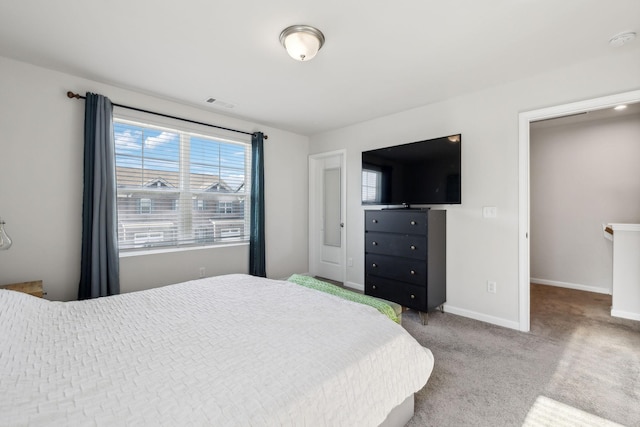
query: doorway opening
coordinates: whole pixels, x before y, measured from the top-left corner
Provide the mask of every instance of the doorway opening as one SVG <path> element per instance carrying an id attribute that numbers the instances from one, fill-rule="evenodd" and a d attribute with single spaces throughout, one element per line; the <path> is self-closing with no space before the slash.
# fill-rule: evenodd
<path id="1" fill-rule="evenodd" d="M 530 127 L 533 122 L 607 108 L 611 108 L 621 104 L 634 103 L 640 102 L 640 90 L 608 96 L 536 110 L 525 112 L 519 114 L 519 243 L 519 329 L 524 332 L 528 332 L 530 328 L 530 243 L 529 237 L 530 229 Z"/>

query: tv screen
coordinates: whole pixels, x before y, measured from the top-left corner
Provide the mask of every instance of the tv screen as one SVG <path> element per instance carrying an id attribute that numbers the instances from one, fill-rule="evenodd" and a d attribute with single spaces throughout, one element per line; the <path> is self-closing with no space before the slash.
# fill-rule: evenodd
<path id="1" fill-rule="evenodd" d="M 405 206 L 423 204 L 461 204 L 461 134 L 460 134 L 362 152 L 362 205 L 401 205 Z"/>

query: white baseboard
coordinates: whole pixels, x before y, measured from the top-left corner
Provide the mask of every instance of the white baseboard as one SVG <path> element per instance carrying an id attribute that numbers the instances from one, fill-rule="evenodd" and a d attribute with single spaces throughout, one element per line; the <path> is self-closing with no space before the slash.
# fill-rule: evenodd
<path id="1" fill-rule="evenodd" d="M 461 316 L 508 328 L 518 330 L 520 330 L 520 324 L 517 322 L 488 315 L 460 308 L 455 307 L 445 303 L 444 306 L 444 312 Z M 345 286 L 349 288 L 356 289 L 360 291 L 364 291 L 364 285 L 353 282 L 346 282 Z"/>
<path id="2" fill-rule="evenodd" d="M 597 293 L 604 294 L 611 294 L 611 289 L 586 285 L 557 281 L 542 279 L 534 278 L 530 278 L 530 283 L 546 285 L 578 290 Z"/>
<path id="3" fill-rule="evenodd" d="M 344 286 L 349 288 L 364 292 L 364 285 L 354 282 L 345 282 Z"/>
<path id="4" fill-rule="evenodd" d="M 640 313 L 634 313 L 617 310 L 612 309 L 611 312 L 611 316 L 628 319 L 633 320 L 640 321 Z"/>
<path id="5" fill-rule="evenodd" d="M 444 304 L 444 312 L 453 314 L 481 321 L 499 326 L 517 330 L 520 330 L 520 326 L 519 322 L 509 320 L 473 311 L 452 306 L 449 304 Z"/>

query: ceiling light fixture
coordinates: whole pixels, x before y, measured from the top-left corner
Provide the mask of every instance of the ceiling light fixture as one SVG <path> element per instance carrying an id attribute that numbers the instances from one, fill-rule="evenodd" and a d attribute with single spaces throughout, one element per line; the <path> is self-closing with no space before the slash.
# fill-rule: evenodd
<path id="1" fill-rule="evenodd" d="M 618 111 L 626 109 L 628 107 L 625 105 L 619 105 L 615 107 L 614 106 L 614 110 L 617 110 Z"/>
<path id="2" fill-rule="evenodd" d="M 279 38 L 281 43 L 285 48 L 290 56 L 299 61 L 307 61 L 313 58 L 324 44 L 325 38 L 321 31 L 313 27 L 306 25 L 294 25 L 286 28 L 282 31 Z"/>
<path id="3" fill-rule="evenodd" d="M 614 47 L 619 47 L 634 40 L 636 37 L 636 33 L 634 32 L 624 32 L 626 33 L 621 33 L 614 36 L 609 40 L 609 44 Z"/>

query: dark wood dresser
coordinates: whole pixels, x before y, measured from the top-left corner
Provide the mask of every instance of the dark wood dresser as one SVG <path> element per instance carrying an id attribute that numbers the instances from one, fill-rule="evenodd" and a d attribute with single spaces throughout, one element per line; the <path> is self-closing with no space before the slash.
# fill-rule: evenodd
<path id="1" fill-rule="evenodd" d="M 386 209 L 386 210 L 365 210 L 365 294 L 392 301 L 425 314 L 439 306 L 442 311 L 442 305 L 446 300 L 446 211 L 427 209 Z"/>

